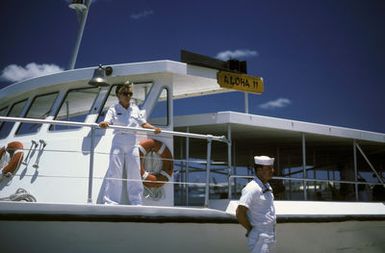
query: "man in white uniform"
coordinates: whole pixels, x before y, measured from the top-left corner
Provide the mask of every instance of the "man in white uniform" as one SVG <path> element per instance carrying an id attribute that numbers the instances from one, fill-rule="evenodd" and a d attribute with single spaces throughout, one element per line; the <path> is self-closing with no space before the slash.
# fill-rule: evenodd
<path id="1" fill-rule="evenodd" d="M 246 235 L 248 238 L 248 247 L 251 253 L 267 253 L 274 252 L 275 240 L 275 230 L 276 218 L 274 204 L 273 202 L 274 198 L 271 187 L 268 181 L 272 178 L 274 170 L 273 166 L 274 162 L 274 159 L 267 156 L 254 156 L 255 165 L 254 166 L 256 177 L 243 188 L 241 197 L 236 211 L 236 215 L 239 222 L 247 231 Z"/>
<path id="2" fill-rule="evenodd" d="M 128 181 L 127 188 L 129 203 L 133 205 L 142 205 L 143 186 L 140 173 L 140 161 L 136 135 L 130 132 L 119 130 L 115 130 L 110 153 L 110 160 L 103 199 L 105 204 L 121 204 L 122 180 L 123 168 L 126 172 Z M 135 104 L 131 103 L 131 98 L 133 94 L 132 84 L 127 81 L 123 85 L 116 87 L 116 92 L 119 102 L 110 107 L 105 117 L 104 121 L 99 123 L 100 128 L 106 128 L 110 125 L 133 127 L 141 127 L 155 130 L 155 133 L 160 133 L 161 130 L 147 123 L 140 110 Z"/>

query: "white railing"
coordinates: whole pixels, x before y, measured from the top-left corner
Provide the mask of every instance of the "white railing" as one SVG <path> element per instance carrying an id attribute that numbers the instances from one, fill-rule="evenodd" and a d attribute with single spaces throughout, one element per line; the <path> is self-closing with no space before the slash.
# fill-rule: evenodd
<path id="1" fill-rule="evenodd" d="M 91 129 L 90 157 L 89 166 L 89 174 L 88 193 L 87 200 L 88 198 L 88 203 L 92 203 L 93 173 L 94 171 L 94 159 L 95 137 L 95 130 L 100 128 L 97 123 L 86 123 L 67 121 L 54 120 L 38 119 L 22 118 L 16 117 L 6 117 L 0 116 L 0 121 L 44 124 L 59 125 L 66 126 L 70 126 L 87 127 Z M 204 206 L 208 208 L 209 200 L 210 173 L 211 165 L 211 155 L 212 141 L 217 141 L 221 142 L 228 143 L 228 141 L 225 136 L 219 136 L 199 134 L 179 132 L 176 131 L 162 130 L 159 136 L 176 136 L 188 138 L 202 139 L 207 140 L 207 159 L 206 172 L 205 195 L 205 199 Z M 155 134 L 153 129 L 117 126 L 111 125 L 108 128 L 121 130 L 129 132 L 135 132 L 150 133 Z"/>
<path id="2" fill-rule="evenodd" d="M 68 126 L 87 127 L 91 129 L 91 134 L 89 170 L 89 177 L 88 194 L 87 199 L 90 204 L 92 201 L 92 196 L 94 164 L 95 130 L 100 128 L 97 123 L 86 123 L 66 121 L 38 119 L 11 117 L 4 117 L 0 116 L 0 121 L 46 124 Z M 217 141 L 229 144 L 229 142 L 225 136 L 218 136 L 199 134 L 181 132 L 165 130 L 161 131 L 160 136 L 177 136 L 187 138 L 203 139 L 207 141 L 207 159 L 205 163 L 206 165 L 206 180 L 204 184 L 205 186 L 205 196 L 204 204 L 207 208 L 209 201 L 210 177 L 212 161 L 211 160 L 211 155 L 212 141 Z M 357 192 L 358 185 L 382 185 L 385 187 L 384 181 L 382 180 L 377 172 L 364 154 L 361 148 L 356 143 L 356 147 L 361 153 L 379 179 L 380 183 L 370 183 L 358 181 L 348 181 L 328 180 L 305 178 L 273 177 L 275 179 L 293 181 L 304 181 L 304 190 L 306 193 L 306 183 L 309 182 L 331 183 L 354 184 Z M 154 130 L 150 129 L 128 127 L 116 126 L 111 125 L 109 128 L 113 129 L 117 129 L 130 132 L 154 133 Z M 229 199 L 232 195 L 232 181 L 237 178 L 250 178 L 250 176 L 229 175 L 228 182 L 228 193 Z M 189 159 L 187 158 L 186 162 L 188 163 Z"/>
<path id="3" fill-rule="evenodd" d="M 291 178 L 285 177 L 273 176 L 272 179 L 275 180 L 289 181 L 293 181 L 304 182 L 302 181 L 309 182 L 325 183 L 342 184 L 349 184 L 357 186 L 360 185 L 366 185 L 370 186 L 379 185 L 385 187 L 385 185 L 381 182 L 377 183 L 371 182 L 353 181 L 341 180 L 319 179 L 315 179 L 307 178 L 306 179 L 302 178 Z M 251 176 L 249 175 L 245 176 L 241 175 L 232 175 L 228 177 L 228 182 L 229 188 L 228 186 L 229 192 L 229 196 L 232 196 L 232 182 L 236 179 L 238 178 L 243 179 L 250 179 L 250 180 L 255 178 L 255 176 Z M 305 183 L 302 191 L 306 191 L 308 187 Z"/>

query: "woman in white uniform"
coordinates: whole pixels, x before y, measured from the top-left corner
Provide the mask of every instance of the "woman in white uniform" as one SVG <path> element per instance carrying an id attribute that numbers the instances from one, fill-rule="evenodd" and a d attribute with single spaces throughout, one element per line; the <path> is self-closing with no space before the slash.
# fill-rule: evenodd
<path id="1" fill-rule="evenodd" d="M 140 173 L 140 161 L 139 152 L 137 146 L 137 139 L 135 134 L 120 130 L 115 130 L 110 153 L 110 160 L 103 200 L 105 204 L 121 204 L 122 182 L 122 175 L 124 169 L 127 175 L 127 190 L 130 205 L 142 205 L 143 186 Z M 131 83 L 128 81 L 116 88 L 116 92 L 119 102 L 111 106 L 107 112 L 104 120 L 98 124 L 102 128 L 106 128 L 110 125 L 133 127 L 141 127 L 150 129 L 154 129 L 156 134 L 160 133 L 161 129 L 153 126 L 146 121 L 140 110 L 135 104 L 131 104 L 131 98 L 133 94 L 133 88 Z"/>

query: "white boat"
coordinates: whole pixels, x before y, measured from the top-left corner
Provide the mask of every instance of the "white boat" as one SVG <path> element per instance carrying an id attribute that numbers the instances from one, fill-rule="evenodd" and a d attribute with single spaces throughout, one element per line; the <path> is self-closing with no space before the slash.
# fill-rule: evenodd
<path id="1" fill-rule="evenodd" d="M 247 106 L 249 96 L 245 95 L 246 113 L 232 112 L 219 112 L 207 114 L 175 116 L 174 109 L 179 99 L 225 92 L 232 88 L 262 93 L 263 89 L 262 79 L 245 75 L 246 63 L 235 61 L 223 62 L 183 51 L 181 62 L 167 60 L 94 67 L 67 71 L 20 82 L 0 90 L 0 203 L 0 237 L 3 241 L 0 252 L 182 252 L 247 252 L 244 230 L 237 222 L 234 215 L 241 189 L 252 177 L 249 159 L 257 153 L 276 157 L 276 175 L 272 183 L 276 199 L 278 252 L 385 252 L 385 200 L 383 176 L 385 165 L 385 134 L 248 114 Z M 150 146 L 142 160 L 142 169 L 151 173 L 158 182 L 142 180 L 145 187 L 144 206 L 129 206 L 124 183 L 122 189 L 122 205 L 104 205 L 101 197 L 104 191 L 112 134 L 115 128 L 138 134 L 141 146 L 150 138 L 165 143 L 165 149 Z M 97 127 L 109 106 L 116 102 L 115 87 L 127 80 L 134 82 L 134 102 L 140 107 L 149 122 L 162 128 L 162 134 L 154 136 L 151 130 L 112 126 L 105 131 Z M 80 22 L 79 32 L 70 66 L 74 68 L 91 0 L 73 0 L 69 6 L 77 12 Z M 130 183 L 125 174 L 115 179 Z"/>
<path id="2" fill-rule="evenodd" d="M 241 188 L 251 177 L 248 160 L 252 154 L 261 153 L 276 157 L 278 173 L 273 184 L 276 194 L 278 252 L 383 252 L 385 248 L 385 205 L 382 201 L 369 202 L 369 198 L 361 200 L 361 186 L 367 187 L 370 194 L 373 186 L 382 186 L 381 181 L 365 182 L 358 180 L 358 174 L 375 173 L 379 176 L 384 170 L 385 134 L 234 112 L 222 112 L 198 115 L 173 116 L 174 100 L 190 97 L 230 91 L 220 87 L 217 82 L 218 69 L 181 62 L 165 60 L 114 65 L 110 68 L 94 67 L 67 71 L 24 81 L 0 90 L 0 147 L 15 142 L 22 143 L 23 161 L 7 176 L 3 176 L 0 183 L 0 236 L 3 240 L 1 252 L 153 252 L 247 252 L 244 231 L 233 215 Z M 127 131 L 135 131 L 144 139 L 157 139 L 166 144 L 173 154 L 174 174 L 162 187 L 147 189 L 144 206 L 121 205 L 117 206 L 103 205 L 99 199 L 103 190 L 113 129 L 102 130 L 97 127 L 109 105 L 115 101 L 114 88 L 127 80 L 134 81 L 134 100 L 145 112 L 148 120 L 164 129 L 162 135 L 154 136 L 150 130 L 123 128 Z M 110 85 L 97 87 L 89 85 L 89 80 L 96 75 L 112 69 L 112 73 L 106 78 Z M 11 199 L 33 201 L 24 204 Z M 127 196 L 123 196 L 122 203 L 127 203 Z"/>

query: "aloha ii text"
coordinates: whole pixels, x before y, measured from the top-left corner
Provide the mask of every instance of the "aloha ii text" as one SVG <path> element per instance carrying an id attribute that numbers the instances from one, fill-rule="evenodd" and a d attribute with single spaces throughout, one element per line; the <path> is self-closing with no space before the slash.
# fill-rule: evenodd
<path id="1" fill-rule="evenodd" d="M 234 73 L 230 72 L 220 71 L 217 75 L 217 79 L 218 83 L 221 87 L 226 88 L 238 90 L 246 92 L 259 93 L 263 93 L 264 87 L 263 83 L 263 79 L 260 77 L 255 76 L 251 76 L 244 74 Z"/>

